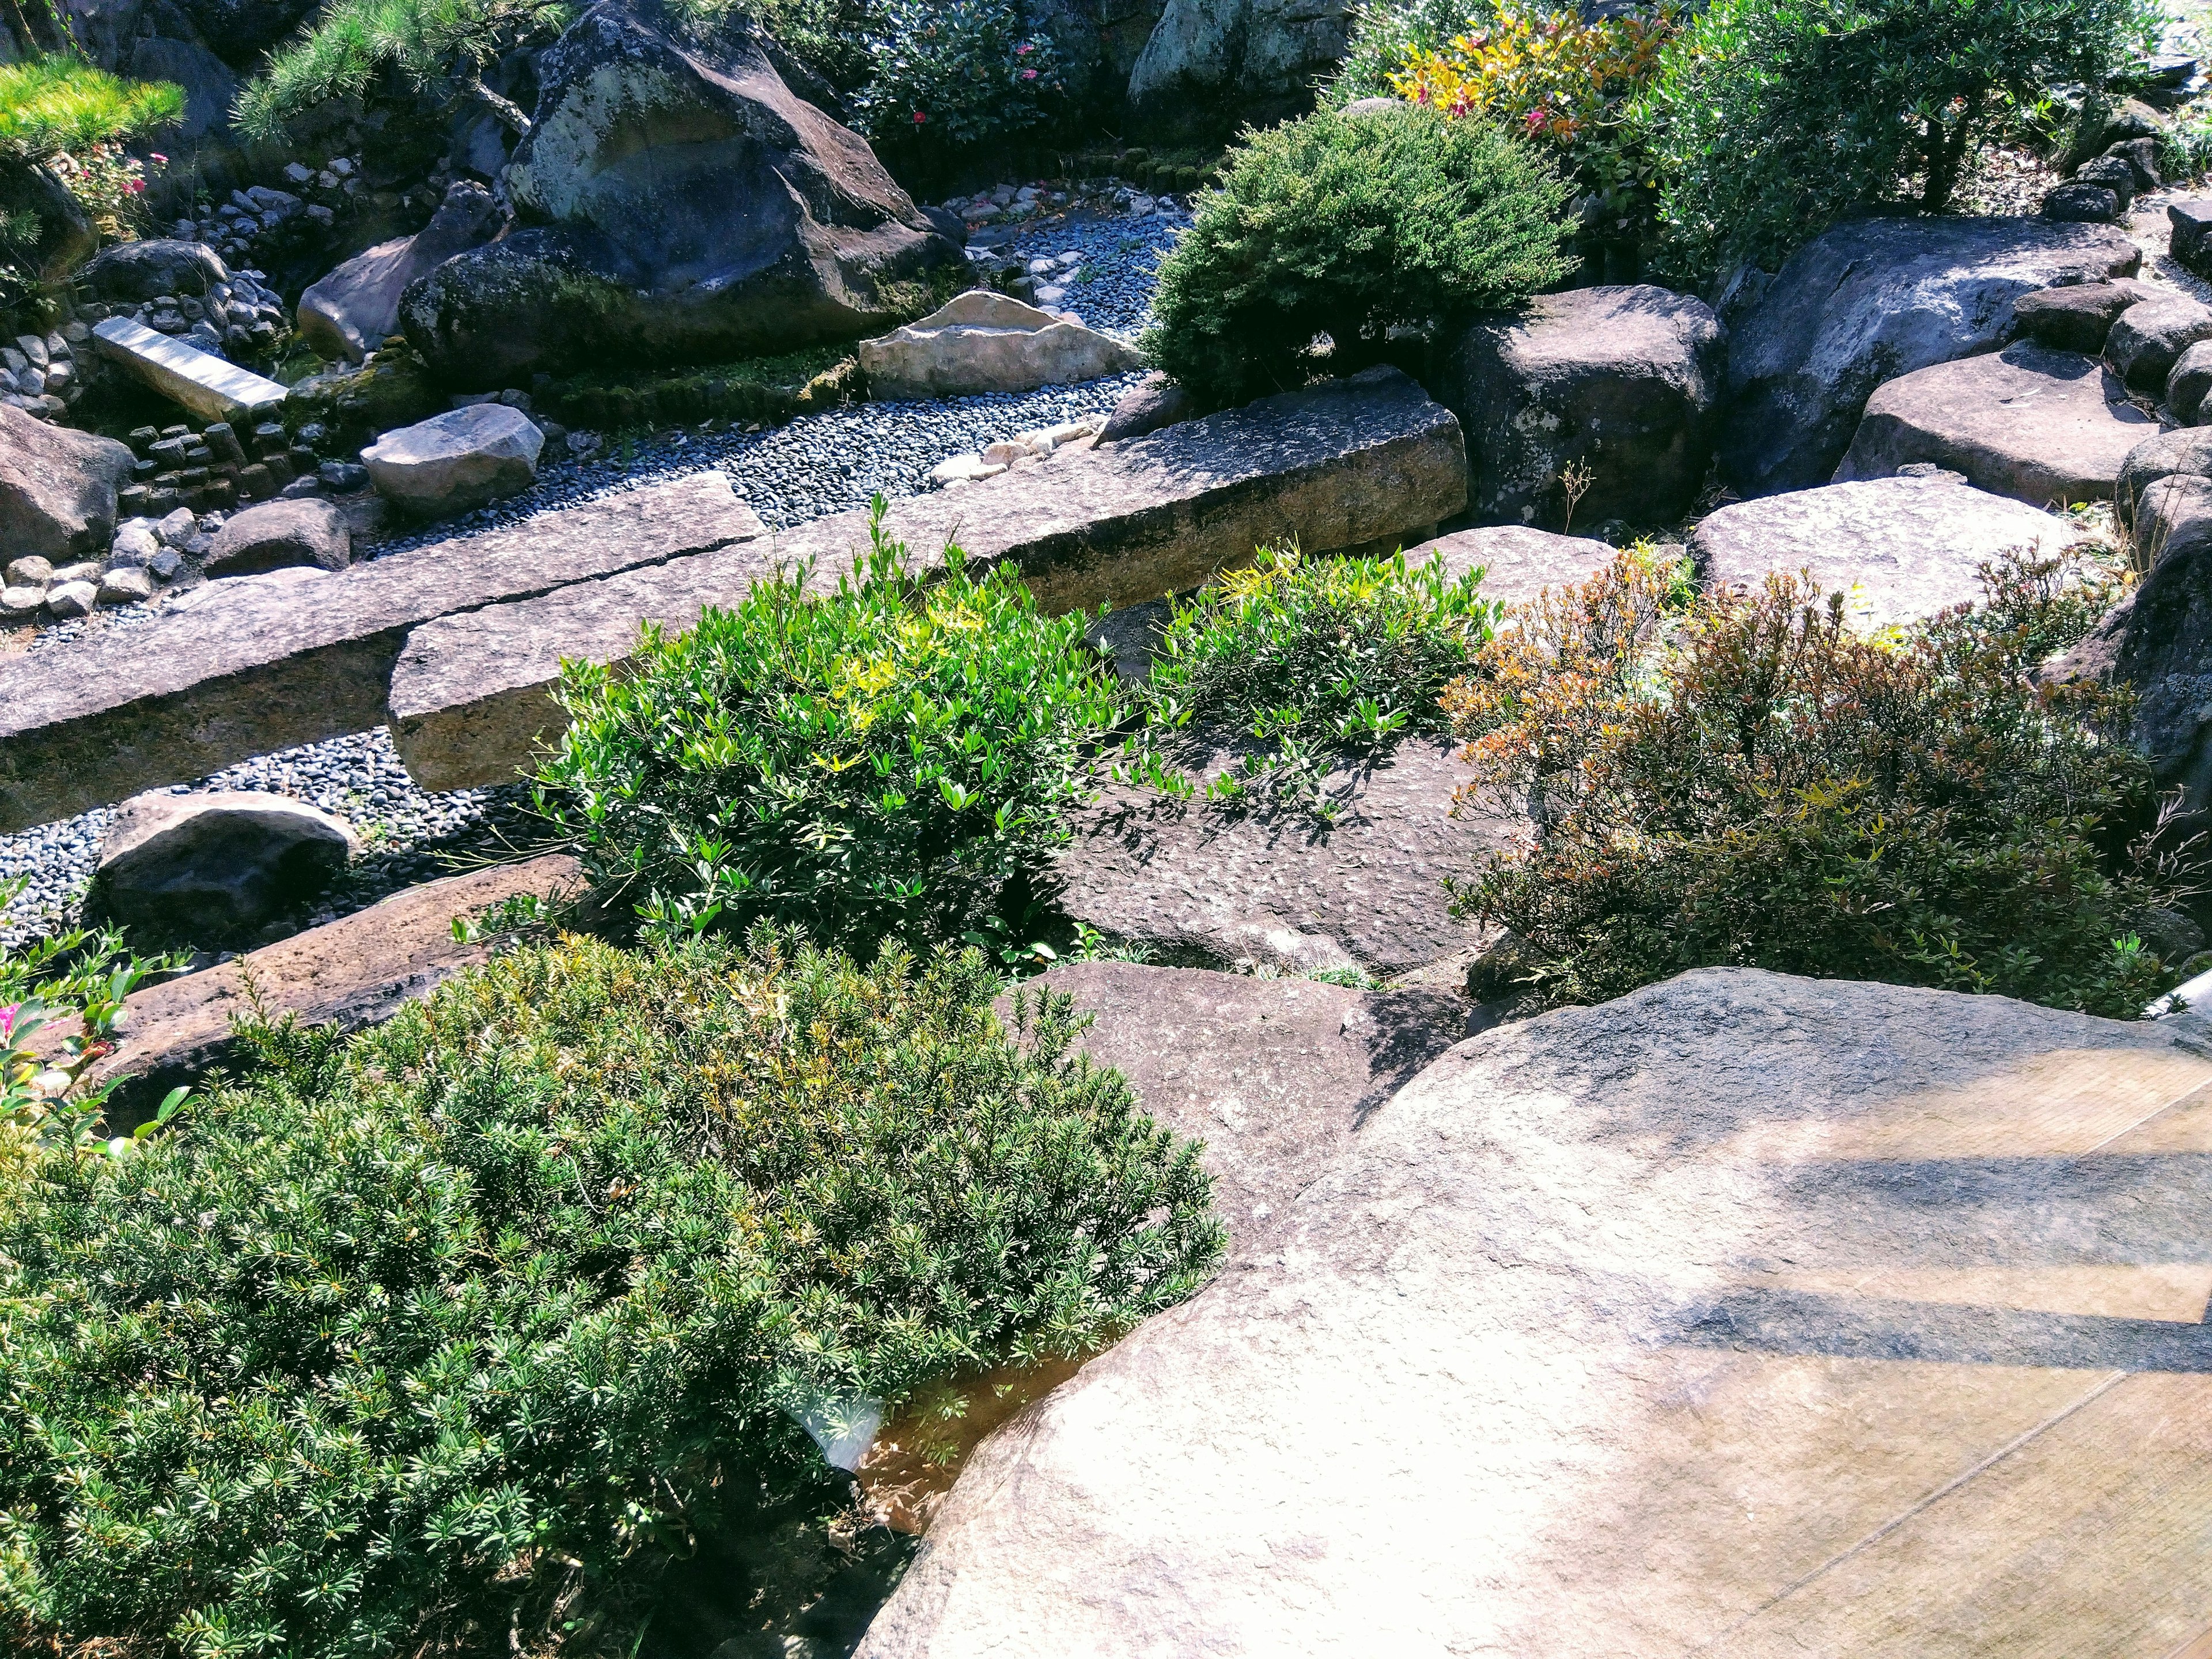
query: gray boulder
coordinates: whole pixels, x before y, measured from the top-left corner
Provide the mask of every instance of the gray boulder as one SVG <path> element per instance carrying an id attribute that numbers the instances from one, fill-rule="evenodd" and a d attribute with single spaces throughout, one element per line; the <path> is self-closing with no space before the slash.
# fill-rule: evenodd
<path id="1" fill-rule="evenodd" d="M 2168 374 L 2166 388 L 2166 403 L 2176 420 L 2185 425 L 2197 424 L 2208 392 L 2212 390 L 2212 340 L 2194 343 L 2181 355 Z"/>
<path id="2" fill-rule="evenodd" d="M 1120 398 L 1098 434 L 1097 442 L 1107 443 L 1144 435 L 1195 415 L 1200 411 L 1189 392 L 1170 381 L 1164 374 L 1155 370 Z"/>
<path id="3" fill-rule="evenodd" d="M 1726 334 L 1710 308 L 1694 298 L 1646 285 L 1582 289 L 1537 298 L 1518 313 L 1479 317 L 1452 341 L 1442 374 L 1439 398 L 1459 415 L 1470 448 L 1472 510 L 1481 519 L 1561 527 L 1567 510 L 1560 475 L 1570 465 L 1588 468 L 1594 480 L 1576 510 L 1589 523 L 1618 517 L 1642 524 L 1677 519 L 1692 505 L 1708 468 L 1727 359 Z"/>
<path id="4" fill-rule="evenodd" d="M 1479 568 L 1483 573 L 1479 590 L 1484 598 L 1510 605 L 1527 603 L 1544 592 L 1581 584 L 1611 565 L 1617 554 L 1613 547 L 1595 539 L 1562 535 L 1521 526 L 1497 526 L 1461 531 L 1406 549 L 1405 556 L 1409 568 L 1441 556 L 1452 577 Z"/>
<path id="5" fill-rule="evenodd" d="M 2059 185 L 2045 194 L 2039 210 L 2044 218 L 2058 222 L 2114 223 L 2123 216 L 2124 210 L 2121 196 L 2112 188 L 2089 180 L 2075 179 Z"/>
<path id="6" fill-rule="evenodd" d="M 1835 475 L 1838 482 L 1892 477 L 1909 463 L 1929 463 L 1959 473 L 1978 488 L 2041 507 L 2109 499 L 2124 460 L 2134 447 L 2159 429 L 2156 421 L 2130 404 L 2119 378 L 2094 358 L 2020 342 L 2001 351 L 1933 366 L 1885 384 L 1870 398 L 1852 445 Z"/>
<path id="7" fill-rule="evenodd" d="M 2203 1392 L 2203 1306 L 2206 1230 L 2192 1091 L 2212 1080 L 2200 1027 L 2097 1019 L 1992 997 L 1708 969 L 1607 1003 L 1493 1028 L 1456 1045 L 1358 1121 L 1312 1176 L 1270 1151 L 1265 1109 L 1218 1116 L 1206 1134 L 1297 1181 L 1297 1193 L 1194 1298 L 1146 1323 L 982 1443 L 855 1659 L 998 1655 L 1507 1656 L 2169 1654 L 2191 1638 L 2203 1603 L 2170 1589 L 2203 1582 L 2201 1483 L 2176 1491 L 2179 1413 Z M 1257 1034 L 1203 1078 L 1241 1106 L 1237 1073 Z"/>
<path id="8" fill-rule="evenodd" d="M 1257 966 L 1295 971 L 1355 969 L 1384 978 L 1405 974 L 1480 945 L 1480 931 L 1449 915 L 1445 879 L 1472 878 L 1487 852 L 1509 846 L 1525 826 L 1478 812 L 1453 817 L 1454 791 L 1474 776 L 1449 740 L 1414 738 L 1379 765 L 1343 766 L 1323 781 L 1324 795 L 1343 810 L 1332 825 L 1297 804 L 1267 804 L 1244 811 L 1176 800 L 1136 786 L 1110 786 L 1076 820 L 1073 839 L 1059 859 L 1060 902 L 1070 916 L 1119 941 L 1143 946 L 1161 962 L 1204 967 Z M 1229 764 L 1237 752 L 1226 745 L 1186 757 L 1193 776 L 1211 777 Z"/>
<path id="9" fill-rule="evenodd" d="M 2212 337 L 2212 308 L 2178 293 L 2146 300 L 2120 314 L 2107 337 L 2104 354 L 2130 386 L 2154 393 L 2161 391 L 2173 365 L 2190 346 Z"/>
<path id="10" fill-rule="evenodd" d="M 409 284 L 454 257 L 489 240 L 500 227 L 499 208 L 491 193 L 470 180 L 457 180 L 448 187 L 442 204 L 426 227 L 416 234 L 380 244 L 343 263 L 303 292 L 297 310 L 299 336 L 324 358 L 360 362 L 398 328 L 400 297 Z"/>
<path id="11" fill-rule="evenodd" d="M 2199 276 L 2212 276 L 2212 198 L 2170 203 L 2167 210 L 2171 234 L 2170 252 L 2176 261 Z"/>
<path id="12" fill-rule="evenodd" d="M 536 369 L 556 370 L 607 357 L 653 362 L 714 361 L 879 332 L 899 322 L 915 279 L 965 258 L 897 185 L 860 138 L 789 90 L 757 34 L 733 25 L 708 44 L 620 0 L 600 0 L 537 60 L 540 90 L 532 129 L 505 173 L 519 226 L 497 241 L 456 257 L 407 288 L 399 308 L 403 331 L 446 383 L 465 388 L 510 386 Z"/>
<path id="13" fill-rule="evenodd" d="M 100 301 L 143 303 L 163 295 L 202 296 L 218 283 L 228 283 L 231 275 L 214 249 L 201 242 L 167 239 L 119 242 L 96 255 L 76 273 L 76 283 Z"/>
<path id="14" fill-rule="evenodd" d="M 125 445 L 69 428 L 49 425 L 15 408 L 0 404 L 0 548 L 10 560 L 34 555 L 58 562 L 106 550 L 115 527 L 118 488 L 130 478 L 136 458 Z"/>
<path id="15" fill-rule="evenodd" d="M 527 488 L 533 482 L 544 436 L 521 410 L 495 402 L 472 404 L 386 434 L 362 452 L 362 460 L 379 492 L 404 509 L 425 517 L 442 517 L 469 511 Z"/>
<path id="16" fill-rule="evenodd" d="M 2014 303 L 2014 325 L 2019 337 L 2054 349 L 2097 355 L 2102 352 L 2113 324 L 2126 309 L 2158 292 L 2148 284 L 2131 278 L 2112 282 L 2081 284 L 2044 289 L 2021 295 Z"/>
<path id="17" fill-rule="evenodd" d="M 118 809 L 103 839 L 88 905 L 97 915 L 150 936 L 210 945 L 238 942 L 259 932 L 299 901 L 312 896 L 349 861 L 359 842 L 344 823 L 307 804 L 283 796 L 252 792 L 219 792 L 179 795 L 162 791 L 135 797 Z"/>
<path id="18" fill-rule="evenodd" d="M 2115 515 L 2123 528 L 2133 530 L 2137 500 L 2158 480 L 2177 474 L 2212 477 L 2212 428 L 2179 428 L 2151 437 L 2130 452 L 2116 480 L 2113 497 Z"/>
<path id="19" fill-rule="evenodd" d="M 2116 228 L 2020 218 L 1905 218 L 1857 221 L 1833 228 L 1797 252 L 1742 315 L 1730 314 L 1729 410 L 1718 447 L 1723 471 L 1741 494 L 1753 497 L 1826 482 L 1848 449 L 1868 399 L 1880 385 L 1917 369 L 1995 349 L 2012 336 L 2014 300 L 2034 290 L 2134 275 L 2141 262 L 2140 249 Z"/>
<path id="20" fill-rule="evenodd" d="M 978 289 L 961 294 L 934 313 L 882 337 L 861 341 L 858 356 L 872 397 L 880 399 L 923 399 L 993 392 L 1020 392 L 1050 385 L 1073 385 L 1127 372 L 1142 361 L 1135 350 L 1118 340 L 992 290 Z"/>
<path id="21" fill-rule="evenodd" d="M 1823 592 L 1843 592 L 1850 621 L 1869 631 L 1927 618 L 1947 608 L 1984 599 L 1981 568 L 2012 550 L 2057 551 L 2079 538 L 2066 521 L 2022 503 L 1970 487 L 1956 475 L 1930 471 L 1929 474 L 1844 483 L 1727 506 L 1699 523 L 1688 544 L 1706 590 L 1717 592 L 1758 592 L 1770 575 L 1809 570 Z"/>
<path id="22" fill-rule="evenodd" d="M 1133 130 L 1160 140 L 1200 143 L 1226 138 L 1245 123 L 1268 125 L 1312 108 L 1316 82 L 1343 58 L 1349 37 L 1352 9 L 1341 0 L 1170 0 L 1128 77 L 1129 113 Z"/>
<path id="23" fill-rule="evenodd" d="M 2093 159 L 2078 168 L 2073 181 L 2075 185 L 2106 191 L 2114 195 L 2118 211 L 2124 214 L 2132 204 L 2137 187 L 2135 168 L 2123 157 L 2107 155 Z"/>
<path id="24" fill-rule="evenodd" d="M 251 507 L 231 516 L 216 533 L 203 562 L 205 574 L 211 577 L 242 576 L 294 566 L 311 566 L 331 571 L 345 568 L 351 558 L 350 531 L 343 514 L 335 505 L 315 498 L 274 501 Z"/>

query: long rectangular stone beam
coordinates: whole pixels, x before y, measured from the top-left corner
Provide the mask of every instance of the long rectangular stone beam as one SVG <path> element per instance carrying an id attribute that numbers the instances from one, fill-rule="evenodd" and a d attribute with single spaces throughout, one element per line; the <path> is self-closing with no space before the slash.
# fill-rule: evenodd
<path id="1" fill-rule="evenodd" d="M 111 318 L 98 323 L 93 330 L 97 349 L 155 390 L 208 421 L 225 421 L 276 409 L 288 399 L 286 386 L 128 319 Z"/>
<path id="2" fill-rule="evenodd" d="M 1099 449 L 1059 453 L 986 481 L 891 505 L 884 524 L 918 560 L 936 559 L 951 540 L 977 562 L 1012 562 L 1048 611 L 1122 605 L 1196 586 L 1216 571 L 1250 559 L 1257 545 L 1295 538 L 1312 553 L 1425 537 L 1466 503 L 1465 444 L 1455 417 L 1400 372 L 1385 369 L 1277 397 Z M 868 544 L 866 513 L 835 514 L 754 542 L 429 623 L 414 630 L 392 675 L 388 723 L 409 772 L 427 789 L 475 787 L 510 781 L 531 761 L 536 740 L 563 722 L 552 697 L 562 659 L 617 663 L 631 653 L 641 622 L 685 630 L 707 607 L 733 605 L 769 570 L 810 564 L 820 586 L 852 570 Z"/>
<path id="3" fill-rule="evenodd" d="M 72 647 L 0 659 L 0 834 L 58 819 L 158 786 L 195 779 L 258 754 L 369 729 L 384 722 L 391 671 L 410 630 L 433 618 L 748 540 L 766 528 L 720 472 L 706 472 L 545 514 L 506 528 L 432 544 L 332 574 L 298 569 L 209 582 L 143 626 L 104 630 Z"/>

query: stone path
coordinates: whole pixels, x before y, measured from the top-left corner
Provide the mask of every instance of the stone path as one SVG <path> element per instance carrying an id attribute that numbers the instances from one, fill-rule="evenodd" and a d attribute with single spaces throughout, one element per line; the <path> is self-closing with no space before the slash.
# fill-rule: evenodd
<path id="1" fill-rule="evenodd" d="M 1596 1007 L 1497 1029 L 1460 1044 L 1359 1120 L 1341 1151 L 1195 1299 L 1154 1320 L 987 1441 L 966 1468 L 860 1656 L 1444 1654 L 2169 1659 L 2212 1632 L 2212 1029 L 2101 1021 L 1995 999 L 1707 969 Z M 1177 1128 L 1238 1143 L 1244 1128 L 1164 1089 L 1148 1098 Z M 1180 1063 L 1234 1090 L 1229 1050 L 1194 1025 Z M 1155 1044 L 1109 1025 L 1091 1040 L 1098 1059 Z M 1264 1042 L 1247 1015 L 1234 1076 Z M 1261 1185 L 1230 1148 L 1239 1190 Z M 1279 1019 L 1294 1043 L 1311 1020 Z"/>

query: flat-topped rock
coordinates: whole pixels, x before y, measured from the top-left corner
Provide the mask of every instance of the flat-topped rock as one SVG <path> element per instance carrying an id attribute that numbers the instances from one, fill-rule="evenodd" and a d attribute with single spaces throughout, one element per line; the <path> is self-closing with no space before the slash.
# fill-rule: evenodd
<path id="1" fill-rule="evenodd" d="M 1581 584 L 1611 565 L 1617 550 L 1604 542 L 1517 526 L 1496 526 L 1461 531 L 1406 549 L 1405 558 L 1410 568 L 1441 555 L 1449 574 L 1456 577 L 1475 568 L 1481 568 L 1480 596 L 1510 606 L 1537 598 L 1543 591 Z"/>
<path id="2" fill-rule="evenodd" d="M 1474 778 L 1450 740 L 1413 737 L 1378 765 L 1347 766 L 1331 774 L 1322 788 L 1343 810 L 1332 825 L 1297 803 L 1234 812 L 1133 786 L 1110 786 L 1075 817 L 1073 842 L 1057 856 L 1058 902 L 1067 915 L 1116 940 L 1146 947 L 1152 960 L 1203 968 L 1262 967 L 1295 971 L 1356 969 L 1381 978 L 1405 974 L 1480 945 L 1480 931 L 1450 916 L 1445 879 L 1472 878 L 1488 853 L 1505 848 L 1527 831 L 1524 822 L 1496 820 L 1470 805 L 1464 817 L 1452 817 L 1454 790 Z M 1192 758 L 1191 775 L 1211 777 L 1234 757 L 1227 749 Z"/>
<path id="3" fill-rule="evenodd" d="M 58 565 L 105 550 L 116 524 L 118 487 L 130 478 L 134 456 L 125 445 L 70 428 L 49 425 L 15 408 L 0 404 L 0 563 L 7 566 L 11 584 L 21 575 L 15 566 L 29 559 Z"/>
<path id="4" fill-rule="evenodd" d="M 1835 478 L 1838 482 L 1888 477 L 1910 463 L 1929 463 L 1961 475 L 1981 489 L 2041 507 L 2108 499 L 2129 451 L 2159 431 L 2158 421 L 2131 404 L 2121 378 L 2093 357 L 2021 342 L 1998 352 L 1936 365 L 1887 382 L 1874 393 Z"/>
<path id="5" fill-rule="evenodd" d="M 521 410 L 496 402 L 465 405 L 407 427 L 387 431 L 361 453 L 362 463 L 380 494 L 404 509 L 422 517 L 445 517 L 471 510 L 527 488 L 534 480 L 544 434 Z"/>
<path id="6" fill-rule="evenodd" d="M 392 666 L 409 629 L 439 615 L 542 592 L 563 584 L 749 539 L 763 532 L 759 519 L 732 494 L 727 475 L 708 471 L 547 514 L 477 536 L 441 542 L 328 574 L 310 567 L 209 583 L 139 629 L 103 632 L 58 652 L 0 659 L 0 834 L 58 818 L 163 784 L 191 781 L 247 757 L 382 725 Z"/>
<path id="7" fill-rule="evenodd" d="M 2066 521 L 2015 501 L 1973 488 L 1954 475 L 1939 473 L 1833 484 L 1723 507 L 1700 523 L 1688 544 L 1708 592 L 1757 592 L 1771 574 L 1810 570 L 1824 591 L 1847 594 L 1847 616 L 1868 630 L 1923 619 L 1953 605 L 1978 602 L 1985 596 L 1978 570 L 2008 550 L 2039 547 L 2053 553 L 2079 538 Z"/>
<path id="8" fill-rule="evenodd" d="M 1142 362 L 1135 349 L 1098 331 L 990 289 L 976 289 L 960 294 L 938 311 L 884 336 L 860 342 L 858 356 L 872 397 L 882 399 L 921 399 L 996 392 L 1019 392 L 1049 385 L 1072 385 L 1128 372 Z"/>
<path id="9" fill-rule="evenodd" d="M 93 332 L 100 351 L 147 385 L 207 421 L 230 421 L 276 409 L 289 395 L 285 386 L 126 318 L 112 317 L 95 324 Z"/>
<path id="10" fill-rule="evenodd" d="M 1705 969 L 1611 1003 L 1492 1029 L 1453 1048 L 1378 1108 L 1267 1232 L 1188 1302 L 1155 1318 L 981 1444 L 858 1656 L 1243 1654 L 1310 1659 L 1396 1655 L 1912 1656 L 2130 1659 L 2185 1653 L 2212 1620 L 2212 1119 L 2203 1030 L 2105 1021 L 1987 997 Z"/>
<path id="11" fill-rule="evenodd" d="M 1723 471 L 1744 495 L 1760 495 L 1814 486 L 1829 479 L 1848 448 L 1867 402 L 1881 383 L 1924 368 L 1990 350 L 2012 337 L 2014 300 L 2034 290 L 2132 276 L 2141 264 L 2140 249 L 2118 228 L 2021 218 L 1906 217 L 1856 221 L 1835 227 L 1798 251 L 1742 316 L 1730 315 L 1728 410 L 1719 446 Z"/>
<path id="12" fill-rule="evenodd" d="M 345 822 L 307 802 L 265 792 L 226 790 L 178 795 L 163 789 L 134 798 L 115 811 L 104 835 L 87 906 L 88 914 L 120 923 L 145 938 L 207 946 L 245 941 L 292 905 L 317 893 L 358 851 L 360 839 Z"/>
<path id="13" fill-rule="evenodd" d="M 351 535 L 344 514 L 337 506 L 317 497 L 263 502 L 231 515 L 215 536 L 202 565 L 207 575 L 221 578 L 253 574 L 288 567 L 313 566 L 328 571 L 343 570 L 351 561 Z"/>
<path id="14" fill-rule="evenodd" d="M 1273 398 L 1101 448 L 1069 449 L 957 490 L 891 502 L 884 525 L 920 560 L 935 559 L 952 538 L 976 562 L 1013 562 L 1048 611 L 1119 606 L 1196 587 L 1219 568 L 1249 562 L 1256 545 L 1294 538 L 1310 553 L 1421 538 L 1465 504 L 1465 453 L 1456 419 L 1401 373 L 1385 369 Z M 551 696 L 562 658 L 612 662 L 629 654 L 641 621 L 689 629 L 706 605 L 734 604 L 774 562 L 794 569 L 811 563 L 817 582 L 830 586 L 868 547 L 867 514 L 831 514 L 759 542 L 447 621 L 416 630 L 392 678 L 389 725 L 411 775 L 429 788 L 474 787 L 512 779 L 531 759 L 532 737 L 561 720 Z"/>

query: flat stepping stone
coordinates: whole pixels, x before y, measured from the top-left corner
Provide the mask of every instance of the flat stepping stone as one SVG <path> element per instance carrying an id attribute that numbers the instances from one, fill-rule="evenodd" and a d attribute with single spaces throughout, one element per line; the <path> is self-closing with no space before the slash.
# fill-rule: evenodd
<path id="1" fill-rule="evenodd" d="M 1333 825 L 1294 803 L 1231 812 L 1198 799 L 1186 804 L 1141 786 L 1111 786 L 1076 818 L 1073 842 L 1058 856 L 1059 903 L 1070 917 L 1150 952 L 1152 960 L 1203 968 L 1261 967 L 1296 972 L 1353 968 L 1382 979 L 1407 973 L 1480 945 L 1479 930 L 1450 916 L 1445 879 L 1473 878 L 1488 851 L 1503 849 L 1527 830 L 1522 821 L 1494 819 L 1470 807 L 1462 818 L 1451 817 L 1454 791 L 1474 778 L 1450 739 L 1412 738 L 1377 766 L 1346 767 L 1330 775 L 1322 788 L 1345 809 Z M 1213 775 L 1233 757 L 1224 749 L 1188 768 L 1194 778 Z"/>
<path id="2" fill-rule="evenodd" d="M 1911 463 L 1928 463 L 1959 473 L 1978 488 L 2040 507 L 2109 500 L 2127 453 L 2160 430 L 2157 420 L 2126 402 L 2127 389 L 2118 375 L 2090 356 L 2020 342 L 2002 352 L 1936 365 L 1887 382 L 1874 393 L 1835 479 L 1839 482 L 1889 477 Z"/>
<path id="3" fill-rule="evenodd" d="M 1852 623 L 1869 630 L 1926 619 L 1948 608 L 1985 598 L 1979 569 L 2013 549 L 2057 550 L 2078 540 L 2078 533 L 2063 520 L 2018 501 L 1971 487 L 1954 474 L 1936 474 L 1843 483 L 1726 506 L 1701 521 L 1688 546 L 1708 592 L 1760 592 L 1769 574 L 1809 569 L 1824 592 L 1843 591 Z"/>
<path id="4" fill-rule="evenodd" d="M 434 544 L 328 574 L 307 566 L 205 584 L 140 628 L 105 631 L 58 652 L 0 659 L 0 834 L 54 820 L 161 785 L 191 781 L 258 754 L 374 728 L 384 722 L 391 672 L 410 629 L 440 615 L 545 592 L 563 584 L 749 539 L 765 532 L 759 518 L 732 493 L 727 475 L 708 471 L 537 517 L 510 527 Z"/>
<path id="5" fill-rule="evenodd" d="M 93 332 L 99 350 L 150 387 L 209 422 L 229 422 L 276 410 L 289 396 L 286 386 L 126 318 L 109 318 L 95 325 Z"/>
<path id="6" fill-rule="evenodd" d="M 1456 1046 L 1359 1121 L 1334 1159 L 1190 1301 L 1151 1321 L 981 1445 L 857 1659 L 974 1654 L 1516 1655 L 1948 1655 L 1952 1659 L 2178 1655 L 2212 1625 L 2212 1159 L 2204 1027 L 2100 1020 L 1991 997 L 1704 969 L 1610 1003 L 1496 1028 Z M 1231 1097 L 1262 1036 L 1249 1026 L 1221 1045 L 1190 1021 L 1184 1066 Z M 1267 1146 L 1265 1098 L 1206 1133 Z"/>
<path id="7" fill-rule="evenodd" d="M 953 540 L 976 562 L 1012 562 L 1048 611 L 1121 606 L 1195 588 L 1220 568 L 1249 562 L 1257 545 L 1296 538 L 1309 553 L 1419 540 L 1465 505 L 1466 455 L 1457 421 L 1400 372 L 1387 368 L 1259 402 L 1107 447 L 1063 451 L 960 489 L 893 501 L 884 523 L 917 561 L 933 560 Z M 735 605 L 770 568 L 811 566 L 823 588 L 854 568 L 868 545 L 867 513 L 832 514 L 759 541 L 514 604 L 494 605 L 415 630 L 392 678 L 388 724 L 410 775 L 428 789 L 507 782 L 531 763 L 538 737 L 567 723 L 552 698 L 562 659 L 612 663 L 629 655 L 645 620 L 677 632 L 690 628 L 706 606 Z"/>

